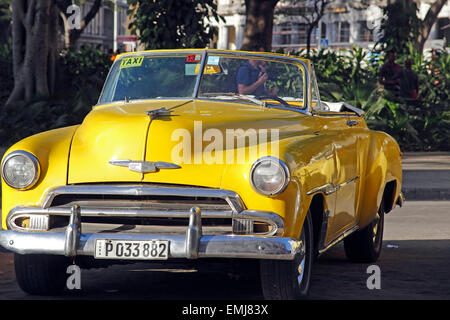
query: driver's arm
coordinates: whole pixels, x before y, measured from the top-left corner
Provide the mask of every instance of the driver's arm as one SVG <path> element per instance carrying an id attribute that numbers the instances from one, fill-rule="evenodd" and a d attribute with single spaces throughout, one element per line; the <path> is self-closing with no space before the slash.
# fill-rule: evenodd
<path id="1" fill-rule="evenodd" d="M 238 84 L 238 88 L 239 94 L 253 94 L 259 86 L 263 85 L 266 80 L 267 82 L 268 77 L 267 73 L 263 73 L 258 79 L 258 80 L 253 83 L 249 85 L 242 84 Z"/>

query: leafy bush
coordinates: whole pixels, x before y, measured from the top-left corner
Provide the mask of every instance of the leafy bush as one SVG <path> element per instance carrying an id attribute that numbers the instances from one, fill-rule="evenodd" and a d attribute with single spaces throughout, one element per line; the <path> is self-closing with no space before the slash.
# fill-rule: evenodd
<path id="1" fill-rule="evenodd" d="M 432 60 L 426 60 L 414 50 L 412 44 L 407 45 L 408 54 L 399 56 L 398 63 L 403 64 L 408 57 L 413 60 L 413 68 L 419 75 L 419 97 L 415 100 L 403 99 L 385 90 L 378 82 L 378 73 L 382 61 L 375 59 L 362 49 L 355 48 L 338 52 L 321 50 L 309 56 L 315 67 L 322 99 L 328 101 L 345 101 L 366 111 L 366 120 L 370 128 L 387 132 L 397 140 L 404 151 L 445 151 L 450 150 L 450 108 L 448 99 L 449 95 L 450 55 L 446 52 L 441 52 L 434 56 Z M 306 57 L 306 53 L 302 50 L 298 55 Z"/>
<path id="2" fill-rule="evenodd" d="M 449 78 L 450 70 L 450 54 L 443 52 L 430 61 L 426 60 L 414 59 L 419 78 L 419 96 L 417 100 L 403 99 L 381 89 L 376 90 L 375 98 L 366 107 L 368 124 L 375 129 L 383 130 L 394 136 L 405 151 L 430 151 L 437 150 L 446 151 L 450 150 L 450 108 L 448 99 L 450 84 Z"/>

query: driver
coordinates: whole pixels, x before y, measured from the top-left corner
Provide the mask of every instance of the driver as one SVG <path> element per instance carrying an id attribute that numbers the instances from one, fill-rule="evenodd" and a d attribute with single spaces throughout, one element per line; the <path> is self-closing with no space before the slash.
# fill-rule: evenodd
<path id="1" fill-rule="evenodd" d="M 259 96 L 270 95 L 274 92 L 269 92 L 266 88 L 266 82 L 269 77 L 267 71 L 267 64 L 265 61 L 255 60 L 250 59 L 239 68 L 236 79 L 239 94 L 243 94 Z"/>

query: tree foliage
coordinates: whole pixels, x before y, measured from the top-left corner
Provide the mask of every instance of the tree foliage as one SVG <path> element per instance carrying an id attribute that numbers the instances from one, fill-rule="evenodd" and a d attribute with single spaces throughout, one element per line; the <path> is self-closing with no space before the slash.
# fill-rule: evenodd
<path id="1" fill-rule="evenodd" d="M 393 51 L 400 55 L 407 53 L 407 43 L 412 43 L 419 33 L 420 21 L 417 15 L 417 5 L 413 2 L 406 6 L 402 1 L 398 1 L 389 4 L 383 9 L 384 17 L 382 20 L 380 30 L 381 36 L 376 45 L 381 52 Z"/>
<path id="2" fill-rule="evenodd" d="M 129 0 L 128 3 L 134 7 L 127 12 L 133 19 L 129 26 L 132 33 L 138 36 L 140 42 L 144 44 L 147 49 L 165 49 L 188 48 L 203 48 L 207 46 L 212 39 L 215 33 L 214 29 L 210 27 L 211 19 L 219 22 L 222 18 L 217 13 L 217 6 L 214 0 L 187 0 L 183 1 L 169 0 L 148 1 L 146 0 Z"/>
<path id="3" fill-rule="evenodd" d="M 418 17 L 418 8 L 416 2 L 407 0 L 395 0 L 388 4 L 383 10 L 385 18 L 382 20 L 381 29 L 381 37 L 377 44 L 378 49 L 382 51 L 394 51 L 398 54 L 403 54 L 408 52 L 407 43 L 413 43 L 415 50 L 423 54 L 424 45 L 430 34 L 431 30 L 437 19 L 439 13 L 445 4 L 447 0 L 435 0 L 430 6 L 423 20 Z"/>
<path id="4" fill-rule="evenodd" d="M 9 35 L 11 31 L 11 12 L 10 8 L 11 4 L 11 0 L 0 0 L 0 43 L 4 43 L 7 42 Z"/>

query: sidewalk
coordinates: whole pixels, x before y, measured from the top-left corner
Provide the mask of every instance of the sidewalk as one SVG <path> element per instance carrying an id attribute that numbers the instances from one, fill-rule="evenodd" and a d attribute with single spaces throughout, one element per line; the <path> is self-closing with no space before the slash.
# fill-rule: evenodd
<path id="1" fill-rule="evenodd" d="M 403 155 L 403 185 L 402 190 L 406 200 L 450 200 L 450 152 L 405 152 Z M 5 149 L 0 148 L 0 160 L 3 156 Z"/>
<path id="2" fill-rule="evenodd" d="M 411 153 L 405 152 L 403 155 L 403 185 L 402 190 L 406 200 L 450 200 L 450 152 L 419 152 Z"/>

